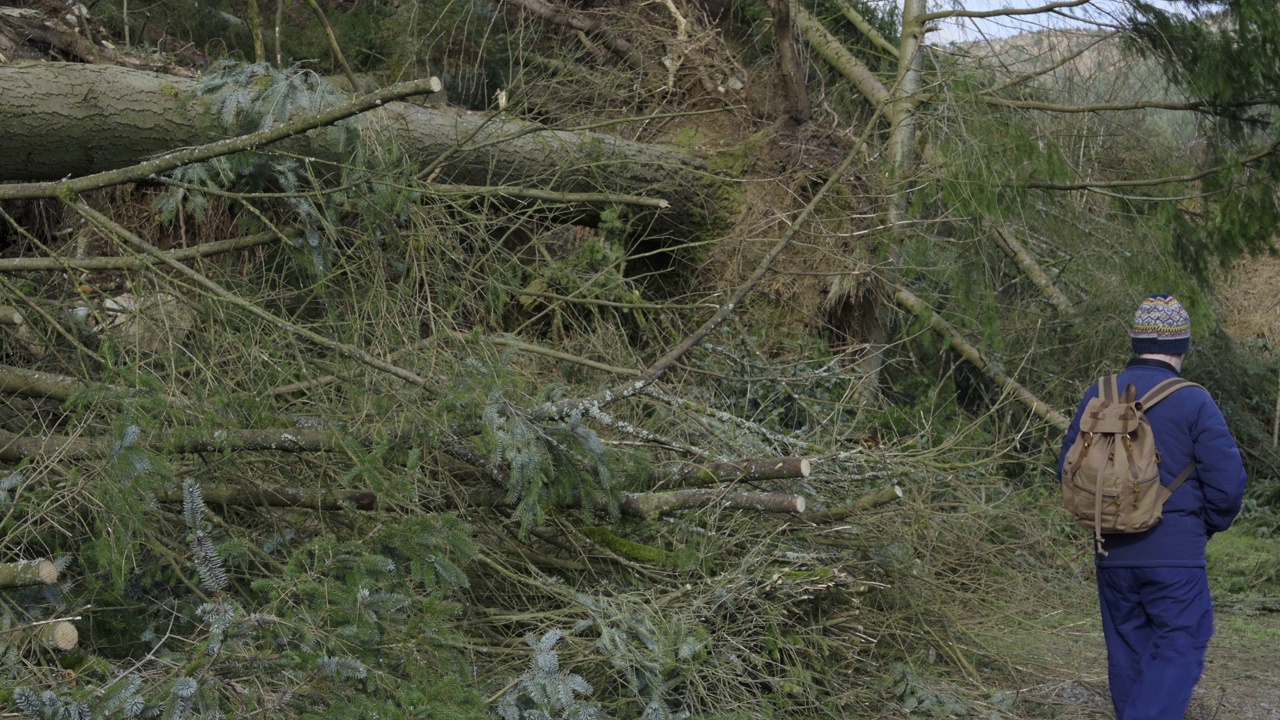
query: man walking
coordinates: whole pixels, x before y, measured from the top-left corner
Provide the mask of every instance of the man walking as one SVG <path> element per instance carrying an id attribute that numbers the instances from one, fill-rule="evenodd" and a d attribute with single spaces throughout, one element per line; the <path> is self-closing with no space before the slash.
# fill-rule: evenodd
<path id="1" fill-rule="evenodd" d="M 1238 448 L 1216 403 L 1204 389 L 1194 385 L 1175 391 L 1145 413 L 1155 440 L 1161 484 L 1176 487 L 1165 503 L 1163 519 L 1144 533 L 1107 533 L 1096 557 L 1097 583 L 1108 658 L 1109 682 L 1117 720 L 1182 720 L 1194 687 L 1203 672 L 1205 654 L 1213 629 L 1213 612 L 1205 566 L 1205 548 L 1211 534 L 1226 530 L 1240 510 L 1246 477 Z M 1182 305 L 1170 295 L 1153 295 L 1141 302 L 1129 332 L 1134 356 L 1117 378 L 1121 392 L 1132 384 L 1139 398 L 1165 380 L 1178 377 L 1191 340 L 1191 319 Z M 1087 392 L 1069 427 L 1057 464 L 1061 481 L 1067 451 L 1076 440 L 1086 405 L 1101 392 L 1096 384 Z M 1174 485 L 1179 475 L 1194 464 L 1194 468 L 1182 485 Z"/>

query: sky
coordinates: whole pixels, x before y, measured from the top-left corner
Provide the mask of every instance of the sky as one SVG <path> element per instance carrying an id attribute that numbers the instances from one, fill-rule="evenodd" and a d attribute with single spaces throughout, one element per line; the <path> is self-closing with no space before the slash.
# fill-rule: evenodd
<path id="1" fill-rule="evenodd" d="M 949 19 L 938 22 L 938 31 L 929 34 L 929 41 L 934 44 L 1002 37 L 1049 28 L 1077 27 L 1082 28 L 1098 27 L 1095 23 L 1115 25 L 1127 15 L 1128 8 L 1125 0 L 1094 0 L 1088 4 L 1074 8 L 1066 8 L 1055 13 L 978 19 Z M 1043 6 L 1052 0 L 929 0 L 929 11 L 937 11 L 962 8 L 969 11 L 985 11 L 1006 8 L 1024 9 Z M 1155 5 L 1167 8 L 1171 5 L 1161 0 L 1151 0 Z"/>

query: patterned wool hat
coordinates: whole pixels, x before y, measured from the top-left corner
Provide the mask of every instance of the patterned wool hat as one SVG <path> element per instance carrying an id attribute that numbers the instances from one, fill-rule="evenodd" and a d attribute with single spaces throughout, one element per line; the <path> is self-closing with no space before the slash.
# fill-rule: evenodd
<path id="1" fill-rule="evenodd" d="M 1133 354 L 1149 354 L 1184 355 L 1189 351 L 1191 335 L 1191 319 L 1184 307 L 1170 294 L 1154 294 L 1145 299 L 1137 309 L 1130 331 Z"/>

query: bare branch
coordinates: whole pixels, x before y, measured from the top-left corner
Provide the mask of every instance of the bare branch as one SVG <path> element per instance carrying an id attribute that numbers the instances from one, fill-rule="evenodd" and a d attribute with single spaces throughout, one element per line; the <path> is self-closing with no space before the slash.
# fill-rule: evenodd
<path id="1" fill-rule="evenodd" d="M 1067 8 L 1077 7 L 1088 4 L 1094 0 L 1065 0 L 1031 8 L 1004 8 L 985 11 L 952 10 L 929 13 L 920 17 L 923 22 L 932 22 L 938 20 L 952 18 L 984 18 L 1044 14 Z"/>
<path id="2" fill-rule="evenodd" d="M 107 217 L 90 207 L 81 199 L 67 204 L 108 233 L 117 237 L 183 274 L 210 291 L 219 299 L 240 308 L 281 329 L 333 350 L 383 372 L 415 385 L 425 387 L 430 384 L 428 380 L 406 369 L 375 357 L 360 348 L 325 337 L 315 332 L 285 320 L 228 291 L 204 275 L 163 254 L 156 248 Z"/>
<path id="3" fill-rule="evenodd" d="M 508 0 L 506 1 L 546 20 L 597 36 L 609 50 L 633 68 L 639 69 L 643 63 L 640 54 L 630 42 L 617 36 L 600 20 L 566 8 L 556 6 L 542 0 Z"/>
<path id="4" fill-rule="evenodd" d="M 70 269 L 86 271 L 141 269 L 163 263 L 160 259 L 149 257 L 86 257 L 80 258 L 66 257 L 0 258 L 0 272 L 59 271 Z M 267 244 L 279 236 L 274 232 L 268 231 L 247 236 L 200 244 L 190 247 L 163 252 L 163 255 L 175 261 L 183 261 L 237 251 Z"/>
<path id="5" fill-rule="evenodd" d="M 1193 174 L 1144 179 L 1097 181 L 1083 181 L 1075 183 L 1053 183 L 1041 181 L 1026 182 L 1025 187 L 1038 189 L 1059 190 L 1088 190 L 1100 188 L 1144 187 L 1197 181 L 1226 169 L 1230 165 L 1224 164 Z M 1280 151 L 1280 141 L 1265 149 L 1231 164 L 1232 165 L 1247 165 L 1274 154 Z"/>
<path id="6" fill-rule="evenodd" d="M 1021 109 L 1038 110 L 1062 113 L 1083 113 L 1153 109 L 1202 112 L 1209 112 L 1219 107 L 1205 100 L 1181 102 L 1146 100 L 1118 103 L 1102 103 L 1083 105 L 1066 105 L 1036 101 L 1014 100 L 982 95 L 978 98 L 986 104 Z M 1269 105 L 1274 103 L 1273 99 L 1258 98 L 1232 103 L 1226 107 L 1243 108 Z"/>

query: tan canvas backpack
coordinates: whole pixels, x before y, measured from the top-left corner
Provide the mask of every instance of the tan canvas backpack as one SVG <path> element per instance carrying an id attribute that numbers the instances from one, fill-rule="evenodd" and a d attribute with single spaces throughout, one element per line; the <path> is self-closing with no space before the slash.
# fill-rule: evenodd
<path id="1" fill-rule="evenodd" d="M 1123 394 L 1119 393 L 1117 376 L 1113 375 L 1098 380 L 1099 395 L 1088 403 L 1081 417 L 1080 432 L 1065 457 L 1062 483 L 1065 507 L 1082 527 L 1094 530 L 1098 552 L 1104 554 L 1102 533 L 1137 533 L 1151 528 L 1161 520 L 1164 502 L 1195 470 L 1194 462 L 1167 487 L 1160 483 L 1159 465 L 1161 460 L 1145 412 L 1177 390 L 1198 385 L 1179 378 L 1166 379 L 1136 401 L 1134 386 L 1128 385 Z"/>

